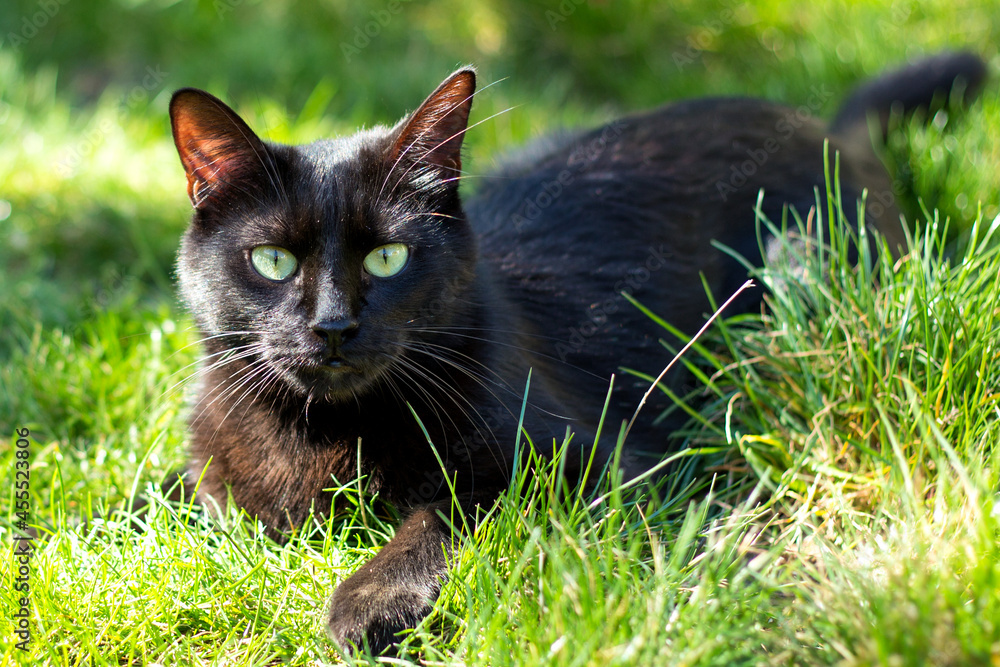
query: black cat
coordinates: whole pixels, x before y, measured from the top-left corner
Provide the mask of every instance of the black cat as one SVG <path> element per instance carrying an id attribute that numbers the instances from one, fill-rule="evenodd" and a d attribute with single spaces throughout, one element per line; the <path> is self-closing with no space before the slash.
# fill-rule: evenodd
<path id="1" fill-rule="evenodd" d="M 541 142 L 512 159 L 467 202 L 460 200 L 461 149 L 476 84 L 472 68 L 457 70 L 402 122 L 304 146 L 266 144 L 224 103 L 201 90 L 178 90 L 170 105 L 172 127 L 196 213 L 180 249 L 178 271 L 182 294 L 204 335 L 205 367 L 198 401 L 192 409 L 190 477 L 197 478 L 212 459 L 197 495 L 224 503 L 228 494 L 276 538 L 302 523 L 310 511 L 330 512 L 332 497 L 325 489 L 365 474 L 370 489 L 409 512 L 393 540 L 334 592 L 329 609 L 329 634 L 342 645 L 365 643 L 378 652 L 428 613 L 446 576 L 445 550 L 453 543 L 444 519 L 453 502 L 444 475 L 452 480 L 463 512 L 490 506 L 510 482 L 518 424 L 526 382 L 532 370 L 523 429 L 544 452 L 574 430 L 566 474 L 579 480 L 581 460 L 590 455 L 610 376 L 623 366 L 655 373 L 665 362 L 660 329 L 620 296 L 627 291 L 683 331 L 694 333 L 710 310 L 700 276 L 724 299 L 746 278 L 745 268 L 711 245 L 714 239 L 752 259 L 761 259 L 753 209 L 762 188 L 764 212 L 777 221 L 787 204 L 807 212 L 824 177 L 823 142 L 840 152 L 843 200 L 853 201 L 869 188 L 868 220 L 895 244 L 902 233 L 889 179 L 872 150 L 866 115 L 886 116 L 894 103 L 913 111 L 961 79 L 974 90 L 985 74 L 979 58 L 955 53 L 922 62 L 860 88 L 829 127 L 813 118 L 810 107 L 795 109 L 755 99 L 704 99 L 686 102 Z M 671 449 L 671 425 L 653 429 L 648 421 L 637 423 L 626 444 L 631 475 Z M 634 410 L 646 384 L 617 380 L 608 415 L 611 433 Z M 609 457 L 615 438 L 605 436 L 597 446 L 600 461 Z M 756 307 L 759 291 L 738 306 Z M 816 88 L 816 109 L 828 93 Z"/>

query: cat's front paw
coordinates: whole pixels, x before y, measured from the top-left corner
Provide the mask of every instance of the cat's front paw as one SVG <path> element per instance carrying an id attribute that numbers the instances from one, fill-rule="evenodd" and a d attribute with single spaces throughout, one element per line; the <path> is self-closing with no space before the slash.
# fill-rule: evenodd
<path id="1" fill-rule="evenodd" d="M 369 565 L 346 580 L 336 589 L 330 601 L 327 623 L 327 635 L 344 650 L 353 651 L 360 650 L 367 646 L 373 654 L 381 653 L 385 648 L 399 641 L 398 632 L 415 627 L 430 611 L 437 594 L 437 586 L 428 586 L 426 582 L 380 576 L 378 572 Z"/>

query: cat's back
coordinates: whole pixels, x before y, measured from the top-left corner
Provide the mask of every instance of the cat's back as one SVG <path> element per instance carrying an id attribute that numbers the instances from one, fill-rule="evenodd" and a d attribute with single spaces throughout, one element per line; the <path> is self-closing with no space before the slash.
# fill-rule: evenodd
<path id="1" fill-rule="evenodd" d="M 520 344 L 531 350 L 540 381 L 566 405 L 579 406 L 580 415 L 599 415 L 610 375 L 618 372 L 620 390 L 612 406 L 612 418 L 620 418 L 633 409 L 647 383 L 620 375 L 622 366 L 655 375 L 669 357 L 659 343 L 666 333 L 622 296 L 624 291 L 686 333 L 695 333 L 711 309 L 701 285 L 702 274 L 720 302 L 746 280 L 746 268 L 712 245 L 716 240 L 754 261 L 760 257 L 754 209 L 760 189 L 765 190 L 764 211 L 777 221 L 786 202 L 805 214 L 814 201 L 813 187 L 822 184 L 824 127 L 807 107 L 792 108 L 757 99 L 711 98 L 683 102 L 617 120 L 590 131 L 563 133 L 523 149 L 487 178 L 465 209 L 478 235 L 482 262 L 509 302 L 518 328 L 526 332 Z M 842 170 L 846 198 L 862 194 L 856 171 L 872 168 L 865 154 L 852 156 Z M 745 309 L 760 299 L 759 291 L 740 304 Z M 833 150 L 844 149 L 834 139 Z"/>
<path id="2" fill-rule="evenodd" d="M 561 131 L 537 140 L 501 159 L 498 168 L 486 178 L 465 206 L 488 254 L 532 239 L 538 234 L 548 237 L 567 211 L 586 211 L 586 218 L 557 231 L 572 234 L 584 231 L 580 224 L 594 223 L 603 234 L 613 229 L 616 222 L 628 222 L 639 209 L 659 219 L 659 213 L 678 212 L 713 219 L 713 206 L 726 208 L 757 199 L 755 186 L 795 192 L 803 179 L 795 177 L 806 165 L 808 181 L 817 168 L 822 170 L 822 143 L 826 136 L 826 125 L 814 117 L 821 104 L 819 100 L 794 108 L 754 98 L 706 98 L 674 103 L 655 110 L 623 117 L 591 130 Z M 641 231 L 641 225 L 626 224 L 619 232 Z M 834 137 L 832 150 L 845 150 Z M 818 155 L 805 155 L 810 152 L 819 145 Z M 689 208 L 694 202 L 703 206 L 697 210 Z"/>

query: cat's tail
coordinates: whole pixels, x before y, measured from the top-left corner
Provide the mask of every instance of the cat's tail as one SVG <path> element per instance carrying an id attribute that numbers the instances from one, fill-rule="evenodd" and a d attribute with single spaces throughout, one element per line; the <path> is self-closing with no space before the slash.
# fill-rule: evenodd
<path id="1" fill-rule="evenodd" d="M 840 136 L 862 135 L 867 139 L 869 132 L 869 117 L 878 119 L 883 139 L 886 135 L 891 115 L 898 112 L 907 115 L 921 109 L 930 109 L 936 104 L 945 104 L 959 95 L 964 104 L 972 101 L 979 93 L 987 74 L 987 66 L 978 55 L 968 52 L 947 52 L 920 60 L 910 65 L 887 73 L 857 87 L 843 103 L 830 125 L 831 133 Z"/>

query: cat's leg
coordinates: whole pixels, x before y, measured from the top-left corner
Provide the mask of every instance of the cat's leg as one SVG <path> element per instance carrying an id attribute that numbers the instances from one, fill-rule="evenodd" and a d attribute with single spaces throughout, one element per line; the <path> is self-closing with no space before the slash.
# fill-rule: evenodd
<path id="1" fill-rule="evenodd" d="M 416 626 L 430 611 L 447 577 L 447 558 L 459 538 L 438 512 L 447 517 L 450 503 L 422 508 L 408 518 L 398 529 L 394 538 L 371 560 L 337 587 L 329 603 L 327 635 L 345 650 L 364 647 L 366 642 L 371 651 L 376 654 L 398 640 L 397 633 Z M 495 496 L 489 499 L 481 498 L 467 506 L 473 509 L 477 503 L 487 508 Z M 454 516 L 455 527 L 461 530 L 462 516 Z"/>

